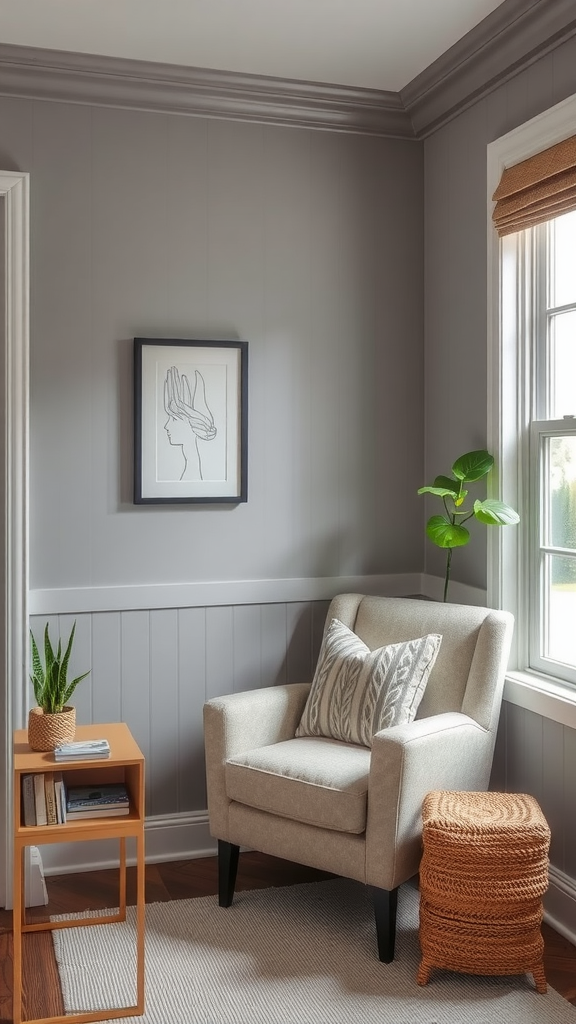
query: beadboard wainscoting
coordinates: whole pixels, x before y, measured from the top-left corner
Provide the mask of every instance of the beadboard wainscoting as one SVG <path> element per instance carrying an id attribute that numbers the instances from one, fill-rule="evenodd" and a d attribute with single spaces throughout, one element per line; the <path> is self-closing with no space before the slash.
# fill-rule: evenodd
<path id="1" fill-rule="evenodd" d="M 77 624 L 72 670 L 75 675 L 90 667 L 90 675 L 78 688 L 74 697 L 80 723 L 126 720 L 146 758 L 146 856 L 150 862 L 200 857 L 216 853 L 209 831 L 206 804 L 202 711 L 205 700 L 220 694 L 312 678 L 329 601 L 335 593 L 348 591 L 437 598 L 442 579 L 421 574 L 385 576 L 202 583 L 187 585 L 30 592 L 31 626 L 38 637 L 48 621 L 53 635 L 67 636 L 74 620 Z M 576 730 L 505 699 L 497 742 L 491 788 L 531 792 L 539 801 L 552 829 L 550 888 L 545 901 L 548 920 L 572 941 L 576 941 L 576 824 L 574 779 L 576 775 Z M 46 874 L 80 871 L 117 864 L 117 845 L 107 842 L 42 847 L 42 859 Z M 455 583 L 451 597 L 460 602 L 483 604 L 486 598 L 484 591 Z"/>

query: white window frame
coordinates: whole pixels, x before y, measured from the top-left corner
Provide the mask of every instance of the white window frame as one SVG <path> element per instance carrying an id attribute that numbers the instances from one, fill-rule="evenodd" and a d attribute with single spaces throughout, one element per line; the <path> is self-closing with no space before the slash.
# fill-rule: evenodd
<path id="1" fill-rule="evenodd" d="M 488 447 L 495 457 L 495 468 L 489 479 L 490 490 L 521 512 L 529 505 L 524 483 L 528 478 L 528 452 L 519 445 L 524 396 L 518 385 L 530 389 L 533 371 L 526 363 L 527 355 L 519 343 L 520 325 L 524 316 L 529 315 L 530 296 L 525 294 L 522 274 L 517 274 L 523 259 L 521 236 L 511 235 L 498 239 L 492 220 L 493 194 L 505 169 L 575 134 L 576 122 L 576 96 L 572 96 L 487 146 L 487 247 L 488 349 Z M 515 615 L 516 626 L 504 693 L 505 699 L 554 720 L 576 728 L 576 688 L 536 671 L 527 669 L 530 631 L 527 581 L 530 570 L 530 559 L 524 531 L 520 529 L 488 530 L 488 605 L 509 610 Z M 516 302 L 502 301 L 504 296 L 516 295 Z"/>

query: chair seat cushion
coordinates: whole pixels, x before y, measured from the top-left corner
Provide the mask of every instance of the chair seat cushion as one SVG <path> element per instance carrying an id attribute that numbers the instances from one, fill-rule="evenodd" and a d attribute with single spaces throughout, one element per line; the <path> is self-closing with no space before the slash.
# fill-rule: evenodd
<path id="1" fill-rule="evenodd" d="M 365 831 L 366 825 L 368 782 L 370 766 L 370 749 L 322 737 L 300 737 L 252 750 L 228 759 L 225 766 L 226 789 L 228 798 L 272 814 L 329 829 L 360 834 Z"/>

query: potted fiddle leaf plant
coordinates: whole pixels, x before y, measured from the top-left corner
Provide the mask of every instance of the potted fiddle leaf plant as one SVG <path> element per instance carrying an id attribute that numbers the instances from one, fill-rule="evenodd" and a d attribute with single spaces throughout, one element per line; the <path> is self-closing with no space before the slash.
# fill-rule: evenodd
<path id="1" fill-rule="evenodd" d="M 65 650 L 60 639 L 55 650 L 50 639 L 48 623 L 44 631 L 44 664 L 31 629 L 30 633 L 31 639 L 32 672 L 30 677 L 38 707 L 30 709 L 28 723 L 28 741 L 31 749 L 38 751 L 52 751 L 61 743 L 74 740 L 76 724 L 76 709 L 68 703 L 77 686 L 90 672 L 86 672 L 68 682 L 68 666 L 74 640 L 76 621 L 74 623 Z"/>
<path id="2" fill-rule="evenodd" d="M 464 524 L 473 517 L 489 526 L 501 526 L 518 524 L 520 517 L 512 507 L 496 499 L 475 500 L 472 507 L 464 507 L 468 492 L 465 485 L 476 482 L 489 474 L 494 464 L 494 458 L 485 450 L 477 450 L 466 453 L 458 458 L 452 466 L 452 477 L 436 476 L 433 485 L 421 487 L 417 494 L 431 494 L 441 499 L 444 506 L 444 514 L 431 516 L 426 525 L 426 534 L 432 542 L 447 552 L 443 597 L 446 602 L 451 570 L 452 553 L 454 548 L 468 545 L 470 538 L 470 533 Z"/>

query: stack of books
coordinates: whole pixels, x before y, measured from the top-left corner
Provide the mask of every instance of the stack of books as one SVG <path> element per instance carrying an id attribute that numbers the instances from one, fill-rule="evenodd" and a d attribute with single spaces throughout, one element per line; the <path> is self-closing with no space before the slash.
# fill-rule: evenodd
<path id="1" fill-rule="evenodd" d="M 65 790 L 62 773 L 63 772 L 34 773 L 23 775 L 22 782 L 23 819 L 25 827 L 33 827 L 39 825 L 45 825 L 60 824 L 66 821 L 66 803 Z"/>
<path id="2" fill-rule="evenodd" d="M 67 820 L 108 816 L 121 816 L 129 813 L 129 796 L 126 787 L 123 783 L 111 783 L 102 785 L 86 786 L 72 786 L 68 788 L 66 802 L 66 814 Z"/>
<path id="3" fill-rule="evenodd" d="M 125 815 L 129 813 L 130 808 L 128 791 L 124 783 L 95 784 L 91 786 L 65 786 L 62 771 L 41 773 L 31 773 L 22 776 L 22 800 L 23 822 L 26 827 L 63 824 L 68 820 Z"/>
<path id="4" fill-rule="evenodd" d="M 54 757 L 57 762 L 66 762 L 80 760 L 92 760 L 106 758 L 110 757 L 110 747 L 107 739 L 93 739 L 95 740 L 77 741 L 60 744 L 54 751 Z"/>

